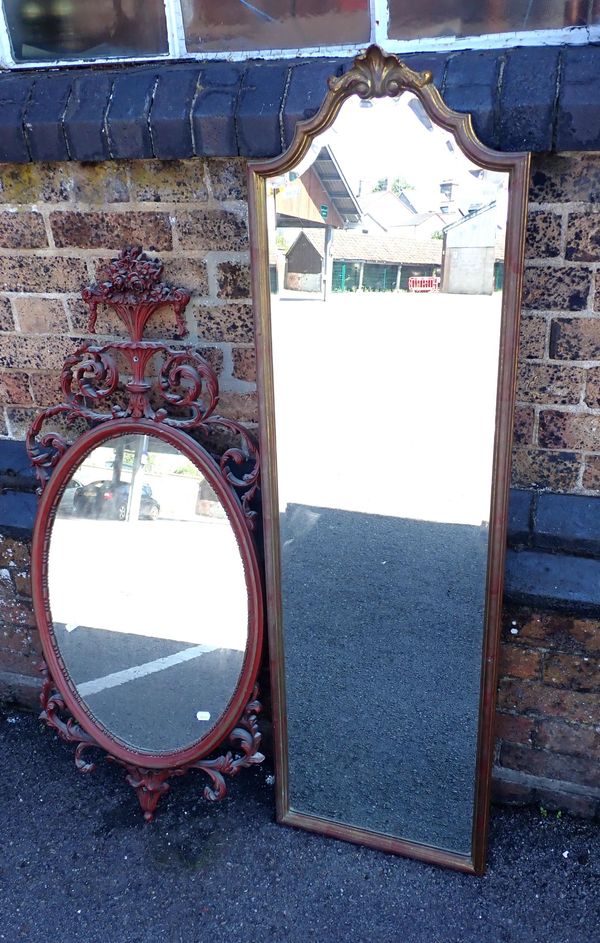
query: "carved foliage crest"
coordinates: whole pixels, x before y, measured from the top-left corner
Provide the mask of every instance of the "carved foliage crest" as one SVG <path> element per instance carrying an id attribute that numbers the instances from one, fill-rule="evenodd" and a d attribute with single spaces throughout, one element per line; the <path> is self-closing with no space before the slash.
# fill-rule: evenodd
<path id="1" fill-rule="evenodd" d="M 330 91 L 347 95 L 355 94 L 362 99 L 397 96 L 403 89 L 411 90 L 420 89 L 432 82 L 432 73 L 428 71 L 420 73 L 413 70 L 394 55 L 384 53 L 378 45 L 372 45 L 363 53 L 356 57 L 353 67 L 341 77 L 330 77 L 329 82 Z"/>

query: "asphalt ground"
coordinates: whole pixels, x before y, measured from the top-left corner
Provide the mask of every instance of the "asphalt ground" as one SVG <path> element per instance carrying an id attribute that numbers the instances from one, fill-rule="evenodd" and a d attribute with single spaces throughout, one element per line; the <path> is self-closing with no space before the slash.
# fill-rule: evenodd
<path id="1" fill-rule="evenodd" d="M 171 793 L 161 802 L 155 822 L 146 826 L 121 769 L 101 760 L 94 774 L 82 775 L 73 766 L 73 747 L 60 742 L 32 716 L 0 708 L 0 753 L 2 768 L 0 891 L 0 941 L 36 943 L 59 940 L 63 943 L 226 943 L 351 941 L 355 943 L 464 943 L 597 943 L 600 931 L 600 829 L 591 823 L 532 810 L 493 809 L 489 864 L 486 877 L 478 879 L 274 824 L 274 790 L 267 780 L 268 768 L 245 771 L 232 785 L 228 798 L 214 806 L 201 798 L 203 776 L 198 773 L 174 780 Z"/>

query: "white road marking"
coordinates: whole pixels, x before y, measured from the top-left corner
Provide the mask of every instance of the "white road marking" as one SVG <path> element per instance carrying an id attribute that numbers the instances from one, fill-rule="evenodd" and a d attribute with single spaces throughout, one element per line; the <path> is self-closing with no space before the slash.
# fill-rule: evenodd
<path id="1" fill-rule="evenodd" d="M 206 711 L 198 711 L 196 715 L 197 720 L 202 721 L 209 721 L 211 717 L 211 716 L 210 712 Z"/>
<path id="2" fill-rule="evenodd" d="M 158 659 L 95 679 L 78 685 L 77 690 L 82 697 L 98 693 L 102 691 L 151 674 L 193 659 L 199 657 L 203 654 L 217 650 L 217 646 L 198 645 L 178 652 L 172 655 Z"/>

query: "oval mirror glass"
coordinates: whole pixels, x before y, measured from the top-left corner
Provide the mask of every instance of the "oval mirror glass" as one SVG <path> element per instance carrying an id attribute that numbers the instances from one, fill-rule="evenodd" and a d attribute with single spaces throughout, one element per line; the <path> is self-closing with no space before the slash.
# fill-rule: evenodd
<path id="1" fill-rule="evenodd" d="M 216 725 L 232 698 L 240 680 L 248 639 L 248 598 L 244 566 L 235 533 L 222 503 L 200 468 L 174 446 L 156 435 L 132 434 L 105 439 L 78 465 L 61 493 L 50 535 L 48 561 L 48 593 L 55 642 L 70 680 L 95 722 L 133 751 L 156 754 L 174 753 L 200 741 Z"/>

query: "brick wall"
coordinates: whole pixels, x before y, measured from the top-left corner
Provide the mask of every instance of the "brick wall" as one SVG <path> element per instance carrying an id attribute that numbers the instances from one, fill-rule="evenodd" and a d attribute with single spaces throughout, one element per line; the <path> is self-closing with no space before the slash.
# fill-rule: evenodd
<path id="1" fill-rule="evenodd" d="M 521 332 L 521 357 L 517 395 L 513 483 L 519 487 L 536 487 L 556 492 L 594 494 L 600 491 L 600 156 L 554 155 L 534 158 L 531 189 Z"/>
<path id="2" fill-rule="evenodd" d="M 57 381 L 64 358 L 85 335 L 88 313 L 79 296 L 82 286 L 95 280 L 99 263 L 114 256 L 126 244 L 138 244 L 159 254 L 165 265 L 164 279 L 192 291 L 192 300 L 187 311 L 188 336 L 184 342 L 204 346 L 221 382 L 221 414 L 252 423 L 256 418 L 252 309 L 249 300 L 247 205 L 245 199 L 245 164 L 240 161 L 196 161 L 176 162 L 145 161 L 96 164 L 38 164 L 5 166 L 0 178 L 0 397 L 4 407 L 0 417 L 0 434 L 21 439 L 37 407 L 61 400 Z M 148 337 L 165 336 L 173 339 L 172 317 L 158 314 L 149 324 Z M 97 335 L 121 335 L 122 327 L 116 318 L 99 317 Z"/>
<path id="3" fill-rule="evenodd" d="M 0 393 L 3 405 L 1 434 L 21 438 L 35 409 L 58 398 L 57 377 L 64 356 L 85 333 L 87 314 L 78 298 L 81 285 L 94 280 L 99 261 L 113 256 L 125 243 L 138 242 L 164 259 L 166 279 L 191 290 L 186 343 L 202 345 L 218 371 L 222 391 L 221 412 L 253 424 L 256 420 L 252 311 L 249 300 L 247 212 L 243 161 L 196 160 L 7 166 L 0 176 Z M 597 494 L 600 486 L 600 211 L 600 155 L 537 157 L 533 165 L 514 453 L 514 485 L 558 492 Z M 588 815 L 600 815 L 600 790 L 596 784 L 600 721 L 600 624 L 592 619 L 522 610 L 507 612 L 502 646 L 495 781 L 496 797 L 509 801 L 538 802 Z M 38 647 L 29 601 L 27 545 L 6 537 L 0 543 L 0 596 L 4 621 L 0 630 L 0 696 L 32 704 Z M 171 325 L 158 319 L 150 326 L 156 335 L 169 335 Z M 98 332 L 122 331 L 101 315 Z"/>

